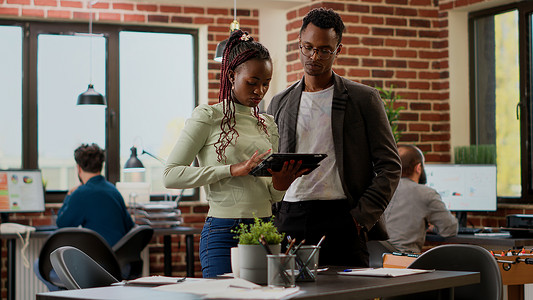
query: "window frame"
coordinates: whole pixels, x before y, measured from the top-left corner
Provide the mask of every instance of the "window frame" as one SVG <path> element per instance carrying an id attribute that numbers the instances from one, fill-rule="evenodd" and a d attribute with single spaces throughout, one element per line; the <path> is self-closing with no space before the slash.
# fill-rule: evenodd
<path id="1" fill-rule="evenodd" d="M 92 30 L 94 34 L 102 34 L 106 39 L 106 88 L 105 93 L 107 101 L 107 106 L 105 111 L 106 129 L 105 143 L 106 157 L 104 175 L 110 182 L 115 183 L 120 180 L 120 104 L 119 43 L 119 32 L 124 31 L 189 34 L 193 39 L 193 75 L 196 79 L 194 86 L 194 108 L 199 104 L 198 82 L 199 74 L 199 30 L 195 28 L 156 26 L 126 25 L 122 24 L 93 23 Z M 22 49 L 22 71 L 23 75 L 22 90 L 22 164 L 21 168 L 28 169 L 35 169 L 39 167 L 38 160 L 38 139 L 37 62 L 37 38 L 39 34 L 49 34 L 68 35 L 76 32 L 81 33 L 88 33 L 88 22 L 55 22 L 0 19 L 0 25 L 13 26 L 21 26 L 24 33 Z M 45 197 L 46 203 L 62 203 L 67 191 L 47 191 Z M 199 200 L 199 189 L 196 189 L 193 196 L 184 196 L 182 200 Z M 151 195 L 156 199 L 162 199 L 162 195 Z"/>
<path id="2" fill-rule="evenodd" d="M 515 204 L 529 204 L 533 203 L 533 167 L 531 158 L 532 152 L 531 120 L 530 115 L 532 103 L 532 99 L 530 99 L 532 85 L 530 70 L 532 66 L 531 47 L 531 22 L 528 22 L 528 17 L 533 17 L 533 3 L 523 2 L 518 2 L 469 13 L 468 18 L 469 52 L 470 104 L 470 142 L 473 146 L 477 143 L 476 104 L 476 83 L 475 30 L 474 24 L 477 19 L 503 13 L 514 10 L 518 11 L 518 37 L 519 43 L 518 47 L 519 57 L 519 99 L 516 110 L 520 120 L 520 155 L 521 177 L 521 197 L 498 197 L 498 203 Z"/>

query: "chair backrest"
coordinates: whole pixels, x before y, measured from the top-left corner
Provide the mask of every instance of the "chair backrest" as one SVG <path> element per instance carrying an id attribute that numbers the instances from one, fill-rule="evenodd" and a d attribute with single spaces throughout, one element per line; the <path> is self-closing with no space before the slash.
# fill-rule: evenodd
<path id="1" fill-rule="evenodd" d="M 82 251 L 74 247 L 68 246 L 63 246 L 53 251 L 50 256 L 51 263 L 55 272 L 69 290 L 107 286 L 118 281 L 117 279 L 110 274 L 101 266 Z"/>
<path id="2" fill-rule="evenodd" d="M 88 255 L 103 267 L 113 276 L 119 280 L 122 280 L 121 271 L 116 257 L 113 251 L 107 243 L 99 234 L 94 231 L 89 229 L 88 228 L 61 228 L 54 232 L 45 242 L 39 254 L 39 271 L 45 280 L 52 282 L 50 278 L 50 272 L 52 269 L 50 258 L 50 254 L 55 250 L 63 246 L 70 246 L 78 248 Z"/>
<path id="3" fill-rule="evenodd" d="M 135 226 L 113 246 L 113 250 L 117 258 L 122 271 L 123 278 L 128 279 L 133 279 L 142 276 L 142 268 L 143 262 L 140 255 L 142 250 L 146 247 L 151 240 L 154 233 L 154 231 L 150 226 L 144 225 L 139 226 Z"/>
<path id="4" fill-rule="evenodd" d="M 388 253 L 398 252 L 398 250 L 391 244 L 387 241 L 373 240 L 367 242 L 367 247 L 369 254 L 369 266 L 373 268 L 379 268 L 383 266 L 383 254 Z"/>
<path id="5" fill-rule="evenodd" d="M 468 299 L 501 300 L 503 296 L 502 280 L 498 265 L 494 257 L 485 249 L 479 246 L 462 244 L 449 244 L 442 245 L 432 248 L 424 253 L 413 262 L 408 268 L 419 269 L 433 269 L 440 270 L 480 272 L 481 278 L 480 283 L 478 284 L 455 288 L 455 299 Z"/>

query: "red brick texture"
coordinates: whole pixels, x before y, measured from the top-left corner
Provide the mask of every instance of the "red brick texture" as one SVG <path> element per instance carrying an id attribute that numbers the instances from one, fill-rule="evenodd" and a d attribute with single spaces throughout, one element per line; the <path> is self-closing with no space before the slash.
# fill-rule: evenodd
<path id="1" fill-rule="evenodd" d="M 341 15 L 346 26 L 346 30 L 343 34 L 343 48 L 334 65 L 335 72 L 352 80 L 372 86 L 389 88 L 393 86 L 396 93 L 402 97 L 398 105 L 407 108 L 401 112 L 399 127 L 405 130 L 399 144 L 413 143 L 427 149 L 427 160 L 434 162 L 450 162 L 450 139 L 448 55 L 448 45 L 447 10 L 438 6 L 431 0 L 380 0 L 362 1 L 316 1 L 311 4 L 287 12 L 287 33 L 289 46 L 287 50 L 287 86 L 301 78 L 302 72 L 299 64 L 298 34 L 303 16 L 312 8 L 319 6 L 332 8 Z"/>

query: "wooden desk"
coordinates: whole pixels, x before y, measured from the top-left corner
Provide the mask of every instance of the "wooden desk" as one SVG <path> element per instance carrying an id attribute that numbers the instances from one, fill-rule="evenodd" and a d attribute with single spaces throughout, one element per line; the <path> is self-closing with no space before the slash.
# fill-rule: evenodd
<path id="1" fill-rule="evenodd" d="M 529 248 L 533 247 L 533 239 L 527 238 L 498 237 L 492 236 L 482 236 L 470 234 L 461 234 L 457 236 L 453 237 L 444 238 L 438 235 L 428 234 L 426 237 L 426 245 L 453 244 L 472 244 L 481 246 L 489 250 L 500 250 L 519 249 L 524 247 Z"/>
<path id="2" fill-rule="evenodd" d="M 436 271 L 435 272 L 392 278 L 387 278 L 352 276 L 345 276 L 333 274 L 322 274 L 318 277 L 316 282 L 310 282 L 298 283 L 302 292 L 294 295 L 291 299 L 326 299 L 330 300 L 351 299 L 371 299 L 377 297 L 388 297 L 435 290 L 440 291 L 441 299 L 453 299 L 453 291 L 455 287 L 480 283 L 480 274 L 475 272 Z M 180 299 L 193 299 L 190 295 L 173 293 L 165 294 L 149 288 L 136 288 L 125 286 L 114 286 L 101 288 L 41 293 L 36 295 L 36 300 L 76 300 L 87 299 L 96 300 L 113 299 L 117 300 L 126 299 L 160 299 L 164 300 L 169 299 L 175 300 Z"/>

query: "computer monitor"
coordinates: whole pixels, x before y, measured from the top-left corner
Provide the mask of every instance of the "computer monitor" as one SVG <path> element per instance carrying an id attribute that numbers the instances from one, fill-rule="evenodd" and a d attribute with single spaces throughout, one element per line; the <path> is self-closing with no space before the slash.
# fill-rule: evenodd
<path id="1" fill-rule="evenodd" d="M 427 185 L 435 189 L 440 195 L 447 208 L 451 211 L 455 211 L 458 222 L 460 227 L 467 227 L 467 211 L 497 211 L 497 192 L 496 177 L 497 173 L 495 165 L 464 165 L 442 164 L 426 164 L 425 169 L 427 177 Z"/>
<path id="2" fill-rule="evenodd" d="M 425 169 L 427 177 L 427 185 L 437 191 L 440 195 L 447 208 L 451 211 L 497 211 L 496 165 L 465 165 L 443 164 L 425 164 Z"/>
<path id="3" fill-rule="evenodd" d="M 43 212 L 45 209 L 45 204 L 43 184 L 41 170 L 24 170 L 14 169 L 12 170 L 0 170 L 0 213 L 27 212 Z"/>
<path id="4" fill-rule="evenodd" d="M 424 167 L 426 171 L 427 181 L 427 185 L 437 191 L 448 209 L 456 212 L 456 216 L 459 221 L 459 226 L 466 227 L 467 223 L 466 216 L 468 211 L 497 211 L 498 199 L 496 188 L 496 165 L 464 165 L 442 164 L 426 164 Z"/>

